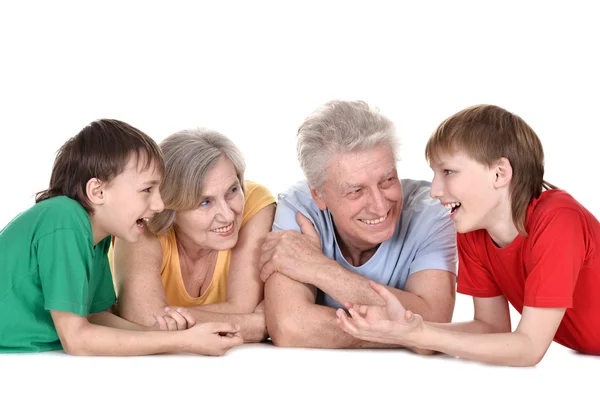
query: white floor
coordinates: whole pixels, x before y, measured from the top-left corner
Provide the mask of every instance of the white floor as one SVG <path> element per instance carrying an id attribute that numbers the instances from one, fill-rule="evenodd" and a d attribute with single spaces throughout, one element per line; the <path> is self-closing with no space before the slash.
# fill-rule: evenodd
<path id="1" fill-rule="evenodd" d="M 190 355 L 165 355 L 125 358 L 112 358 L 72 357 L 60 352 L 50 352 L 39 354 L 0 355 L 0 380 L 3 392 L 27 396 L 39 394 L 49 395 L 51 391 L 57 391 L 61 398 L 79 397 L 83 394 L 87 398 L 118 398 L 130 395 L 156 397 L 199 397 L 210 394 L 226 397 L 258 396 L 262 398 L 347 397 L 373 397 L 380 394 L 401 398 L 406 394 L 440 398 L 490 398 L 523 397 L 527 395 L 559 397 L 565 396 L 598 397 L 594 392 L 600 372 L 600 357 L 582 355 L 553 343 L 542 362 L 534 368 L 514 368 L 490 366 L 439 355 L 428 357 L 419 356 L 403 350 L 326 350 L 279 348 L 265 343 L 246 345 L 232 350 L 223 357 L 206 357 Z M 458 295 L 455 320 L 463 320 L 468 317 L 470 298 Z"/>

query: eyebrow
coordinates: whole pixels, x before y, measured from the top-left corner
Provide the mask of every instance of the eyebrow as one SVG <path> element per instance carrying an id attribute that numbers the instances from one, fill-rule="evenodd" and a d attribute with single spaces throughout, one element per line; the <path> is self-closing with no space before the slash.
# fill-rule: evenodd
<path id="1" fill-rule="evenodd" d="M 344 191 L 348 189 L 353 188 L 361 187 L 363 185 L 359 183 L 349 183 L 345 182 L 340 185 L 341 190 Z M 392 173 L 396 170 L 396 166 L 393 166 L 385 172 L 379 180 L 380 181 L 385 179 Z"/>
<path id="2" fill-rule="evenodd" d="M 160 181 L 158 180 L 149 180 L 151 181 L 147 181 L 142 184 L 143 185 L 159 185 L 160 183 Z"/>
<path id="3" fill-rule="evenodd" d="M 235 186 L 240 186 L 241 189 L 241 184 L 237 178 L 236 176 L 235 182 L 234 180 L 229 186 L 227 190 L 228 191 Z M 202 199 L 210 199 L 214 198 L 214 195 L 212 194 L 206 194 L 203 192 L 200 197 Z"/>

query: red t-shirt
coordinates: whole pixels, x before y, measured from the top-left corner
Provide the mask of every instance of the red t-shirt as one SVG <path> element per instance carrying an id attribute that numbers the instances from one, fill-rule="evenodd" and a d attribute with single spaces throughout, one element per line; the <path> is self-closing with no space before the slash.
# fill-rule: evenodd
<path id="1" fill-rule="evenodd" d="M 553 339 L 560 344 L 585 353 L 600 354 L 600 255 L 596 252 L 600 247 L 600 224 L 594 216 L 571 196 L 563 190 L 550 190 L 544 192 L 530 203 L 527 211 L 526 222 L 527 237 L 519 235 L 506 247 L 498 249 L 485 229 L 457 235 L 459 259 L 457 291 L 475 297 L 490 297 L 504 295 L 517 311 L 522 312 L 523 306 L 549 308 L 568 308 Z"/>

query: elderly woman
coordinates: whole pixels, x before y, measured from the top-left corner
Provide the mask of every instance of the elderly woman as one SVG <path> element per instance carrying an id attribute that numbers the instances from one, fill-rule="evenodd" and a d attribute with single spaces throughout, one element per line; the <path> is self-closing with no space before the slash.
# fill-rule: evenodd
<path id="1" fill-rule="evenodd" d="M 200 129 L 176 133 L 166 138 L 160 145 L 165 161 L 165 173 L 160 190 L 166 209 L 138 227 L 145 232 L 135 245 L 116 238 L 114 245 L 113 273 L 118 294 L 119 315 L 129 320 L 144 325 L 152 325 L 156 320 L 153 314 L 162 314 L 172 307 L 185 308 L 200 322 L 211 321 L 231 322 L 239 325 L 245 342 L 259 342 L 267 338 L 264 313 L 260 305 L 263 298 L 263 284 L 259 275 L 259 248 L 261 240 L 270 231 L 275 211 L 275 199 L 264 186 L 244 180 L 245 161 L 239 150 L 228 138 L 217 132 Z M 186 329 L 186 320 L 182 319 L 167 328 L 171 329 Z"/>

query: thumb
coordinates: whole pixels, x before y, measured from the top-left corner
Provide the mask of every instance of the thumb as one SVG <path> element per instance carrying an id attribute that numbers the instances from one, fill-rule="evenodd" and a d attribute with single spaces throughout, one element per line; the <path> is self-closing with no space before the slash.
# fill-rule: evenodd
<path id="1" fill-rule="evenodd" d="M 297 212 L 296 217 L 297 222 L 301 229 L 302 234 L 308 235 L 309 236 L 315 238 L 320 241 L 320 238 L 318 233 L 309 219 L 300 212 Z"/>
<path id="2" fill-rule="evenodd" d="M 374 291 L 385 301 L 388 314 L 395 320 L 403 320 L 406 310 L 396 296 L 392 293 L 384 286 L 373 281 L 368 281 Z"/>

